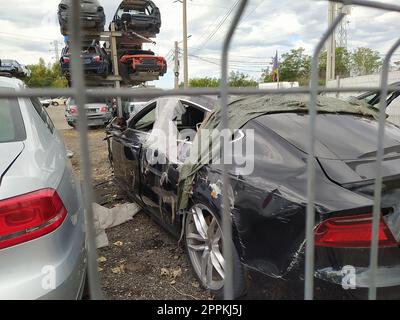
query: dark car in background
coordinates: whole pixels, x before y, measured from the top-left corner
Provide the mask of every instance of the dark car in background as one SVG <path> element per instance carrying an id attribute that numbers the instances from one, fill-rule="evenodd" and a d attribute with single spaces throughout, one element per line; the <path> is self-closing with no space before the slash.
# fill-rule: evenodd
<path id="1" fill-rule="evenodd" d="M 100 75 L 104 77 L 108 76 L 111 70 L 111 62 L 110 58 L 105 49 L 97 44 L 92 44 L 84 49 L 81 56 L 83 60 L 83 64 L 85 73 L 95 74 Z M 66 46 L 62 51 L 62 55 L 60 61 L 62 72 L 68 79 L 70 76 L 70 47 Z"/>
<path id="2" fill-rule="evenodd" d="M 266 298 L 271 292 L 271 278 L 280 279 L 292 289 L 299 287 L 304 288 L 305 230 L 307 195 L 307 156 L 309 116 L 307 112 L 309 97 L 285 96 L 240 97 L 229 104 L 229 118 L 235 134 L 229 135 L 232 155 L 235 160 L 229 171 L 230 183 L 229 194 L 234 250 L 233 254 L 234 296 L 239 297 L 247 292 L 252 297 L 259 291 L 258 298 Z M 199 159 L 194 166 L 187 162 L 187 147 L 196 144 L 197 139 L 202 141 L 222 123 L 218 103 L 203 98 L 171 97 L 152 100 L 124 126 L 110 124 L 108 128 L 111 137 L 110 159 L 114 168 L 115 180 L 124 191 L 158 222 L 179 239 L 182 234 L 193 270 L 202 286 L 218 296 L 222 295 L 225 275 L 225 259 L 223 255 L 223 232 L 221 227 L 222 179 L 221 166 L 207 158 L 208 152 L 196 151 L 194 159 Z M 377 141 L 378 132 L 377 112 L 365 105 L 352 103 L 332 98 L 318 97 L 318 108 L 315 157 L 316 178 L 315 213 L 315 273 L 316 289 L 326 291 L 316 297 L 326 298 L 333 292 L 340 297 L 367 298 L 369 284 L 369 268 Z M 400 128 L 387 122 L 385 137 L 385 154 L 382 166 L 383 173 L 382 212 L 379 227 L 379 263 L 376 280 L 379 298 L 400 298 L 400 250 L 399 246 L 400 188 Z M 163 127 L 171 148 L 177 148 L 177 162 L 171 160 L 159 137 Z M 245 139 L 255 147 L 248 149 L 248 157 L 242 153 Z M 252 170 L 247 170 L 242 159 L 253 160 Z M 347 282 L 345 276 L 352 272 L 352 282 Z"/>
<path id="3" fill-rule="evenodd" d="M 153 37 L 160 32 L 161 24 L 161 16 L 159 8 L 152 1 L 142 0 L 126 0 L 121 3 L 114 16 L 113 21 L 118 31 L 133 31 L 148 37 Z"/>
<path id="4" fill-rule="evenodd" d="M 81 0 L 81 14 L 82 26 L 84 30 L 89 31 L 95 31 L 99 32 L 104 31 L 104 28 L 106 20 L 104 9 L 100 4 L 98 0 Z M 62 0 L 59 5 L 58 10 L 58 16 L 60 27 L 61 32 L 65 37 L 68 33 L 69 10 L 71 6 L 72 0 Z"/>
<path id="5" fill-rule="evenodd" d="M 386 112 L 388 116 L 388 121 L 400 126 L 400 82 L 397 82 L 389 84 L 392 89 L 388 90 L 388 95 L 386 99 Z M 379 104 L 381 100 L 381 91 L 370 91 L 365 93 L 364 93 L 355 97 L 351 96 L 346 100 L 354 100 L 354 99 L 365 102 L 369 105 L 374 108 L 379 108 Z"/>
<path id="6" fill-rule="evenodd" d="M 8 59 L 1 59 L 0 62 L 0 73 L 6 75 L 8 74 L 14 77 L 25 77 L 29 75 L 27 69 L 23 67 L 20 63 L 14 60 Z"/>

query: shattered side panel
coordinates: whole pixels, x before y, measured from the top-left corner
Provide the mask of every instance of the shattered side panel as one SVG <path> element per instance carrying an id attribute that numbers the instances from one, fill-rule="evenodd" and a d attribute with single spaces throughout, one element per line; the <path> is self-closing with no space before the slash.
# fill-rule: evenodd
<path id="1" fill-rule="evenodd" d="M 237 175 L 234 167 L 231 173 L 231 185 L 230 196 L 233 221 L 234 242 L 241 258 L 245 265 L 264 274 L 274 277 L 285 277 L 295 273 L 300 277 L 303 270 L 301 266 L 304 257 L 305 231 L 305 213 L 307 201 L 306 186 L 307 156 L 270 130 L 251 120 L 242 130 L 254 130 L 255 158 L 254 172 L 246 176 Z M 317 173 L 316 183 L 317 196 L 316 194 L 317 223 L 331 212 L 353 208 L 364 207 L 372 205 L 372 201 L 361 195 L 356 194 L 337 185 L 328 180 L 316 161 Z M 217 166 L 206 166 L 198 174 L 194 185 L 192 199 L 195 203 L 199 199 L 206 202 L 218 211 L 221 207 L 221 200 L 222 180 L 220 171 Z"/>

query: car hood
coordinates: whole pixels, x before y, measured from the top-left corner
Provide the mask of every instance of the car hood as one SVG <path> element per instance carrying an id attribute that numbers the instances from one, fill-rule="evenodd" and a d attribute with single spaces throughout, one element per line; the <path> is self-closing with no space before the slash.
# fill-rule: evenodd
<path id="1" fill-rule="evenodd" d="M 378 138 L 378 122 L 374 119 L 354 115 L 336 114 L 320 114 L 317 119 L 315 155 L 328 177 L 338 183 L 343 184 L 368 180 L 376 178 L 376 159 Z M 290 143 L 305 153 L 308 153 L 309 137 L 309 116 L 296 114 L 277 114 L 262 117 L 262 123 L 284 138 Z M 385 156 L 382 168 L 384 177 L 400 174 L 400 128 L 387 123 L 384 142 L 384 152 Z"/>
<path id="2" fill-rule="evenodd" d="M 0 186 L 3 177 L 10 167 L 15 161 L 22 152 L 24 149 L 24 143 L 20 142 L 14 142 L 10 143 L 0 143 Z"/>

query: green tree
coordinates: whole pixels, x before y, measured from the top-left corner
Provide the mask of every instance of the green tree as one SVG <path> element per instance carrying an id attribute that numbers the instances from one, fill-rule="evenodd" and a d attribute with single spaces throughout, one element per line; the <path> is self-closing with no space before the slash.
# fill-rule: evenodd
<path id="1" fill-rule="evenodd" d="M 216 78 L 204 77 L 206 78 L 196 78 L 190 79 L 189 84 L 190 87 L 199 88 L 212 88 L 219 87 L 220 83 L 220 80 Z"/>
<path id="2" fill-rule="evenodd" d="M 375 51 L 369 48 L 360 47 L 355 50 L 352 55 L 352 70 L 355 75 L 365 75 L 374 73 L 378 71 L 382 65 L 382 59 L 381 59 L 378 51 Z"/>
<path id="3" fill-rule="evenodd" d="M 351 53 L 345 48 L 340 47 L 336 49 L 336 61 L 335 74 L 342 78 L 350 76 L 352 57 Z M 327 57 L 327 52 L 325 51 L 320 54 L 319 60 L 319 76 L 321 80 L 326 79 Z"/>
<path id="4" fill-rule="evenodd" d="M 299 48 L 297 49 L 293 49 L 288 53 L 282 54 L 282 60 L 280 64 L 279 73 L 280 81 L 288 81 L 292 82 L 294 81 L 298 81 L 300 85 L 306 85 L 309 83 L 311 66 L 311 56 L 307 55 L 304 48 Z"/>
<path id="5" fill-rule="evenodd" d="M 258 87 L 258 82 L 251 78 L 250 76 L 240 72 L 234 72 L 232 71 L 229 76 L 228 81 L 229 86 L 234 87 Z M 215 88 L 220 86 L 220 79 L 208 77 L 202 78 L 196 78 L 190 79 L 189 84 L 190 87 L 201 88 Z M 180 85 L 181 89 L 183 86 L 183 82 Z"/>
<path id="6" fill-rule="evenodd" d="M 258 82 L 253 79 L 250 78 L 250 76 L 243 73 L 237 71 L 237 72 L 232 71 L 229 76 L 228 82 L 230 87 L 258 87 Z"/>
<path id="7" fill-rule="evenodd" d="M 47 65 L 42 57 L 37 64 L 29 65 L 27 67 L 31 72 L 31 76 L 25 79 L 25 82 L 28 87 L 33 87 L 37 88 L 44 87 L 50 87 L 63 88 L 67 87 L 67 80 L 62 76 L 61 69 L 59 63 L 56 63 Z"/>
<path id="8" fill-rule="evenodd" d="M 262 70 L 261 81 L 265 83 L 272 82 L 273 82 L 272 71 L 270 67 L 266 67 L 268 68 Z"/>

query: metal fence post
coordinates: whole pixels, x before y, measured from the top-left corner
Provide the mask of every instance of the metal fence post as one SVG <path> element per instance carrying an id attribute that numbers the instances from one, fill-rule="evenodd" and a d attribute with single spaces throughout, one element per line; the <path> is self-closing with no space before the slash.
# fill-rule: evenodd
<path id="1" fill-rule="evenodd" d="M 332 24 L 319 42 L 314 52 L 312 63 L 310 91 L 309 126 L 309 143 L 307 167 L 307 189 L 308 201 L 306 215 L 306 250 L 305 273 L 305 281 L 304 296 L 306 300 L 313 300 L 314 282 L 314 238 L 315 216 L 315 162 L 316 120 L 317 112 L 316 103 L 318 92 L 318 69 L 319 55 L 325 43 L 329 37 L 335 30 L 344 17 L 345 15 L 342 13 L 336 17 Z"/>
<path id="2" fill-rule="evenodd" d="M 72 0 L 71 17 L 69 27 L 71 34 L 71 52 L 72 84 L 78 108 L 78 123 L 81 157 L 83 196 L 86 218 L 87 241 L 88 257 L 88 275 L 91 298 L 96 300 L 102 298 L 101 287 L 97 267 L 97 255 L 95 239 L 95 235 L 92 205 L 94 201 L 89 151 L 87 121 L 85 106 L 86 102 L 86 90 L 83 66 L 81 57 L 82 43 L 80 34 L 81 30 L 81 11 L 80 0 Z"/>
<path id="3" fill-rule="evenodd" d="M 224 160 L 222 173 L 223 181 L 222 200 L 223 198 L 223 213 L 222 218 L 224 239 L 223 248 L 224 246 L 225 266 L 224 300 L 231 300 L 234 298 L 233 287 L 233 255 L 232 230 L 230 204 L 228 192 L 230 184 L 230 180 L 228 176 L 228 166 Z M 224 42 L 222 54 L 221 79 L 221 84 L 220 88 L 221 92 L 221 119 L 222 117 L 220 132 L 225 129 L 229 129 L 228 116 L 228 56 L 232 38 L 242 16 L 249 0 L 241 0 L 241 2 L 226 36 Z M 225 154 L 224 152 L 227 148 L 226 144 L 231 142 L 224 140 L 224 144 L 222 147 L 222 151 L 223 159 L 225 159 Z"/>
<path id="4" fill-rule="evenodd" d="M 372 237 L 370 255 L 370 277 L 369 300 L 376 300 L 377 295 L 376 282 L 376 274 L 378 266 L 378 251 L 379 229 L 379 225 L 381 214 L 382 182 L 383 178 L 382 173 L 382 165 L 384 153 L 384 138 L 386 118 L 386 98 L 388 95 L 388 76 L 390 68 L 390 61 L 392 56 L 400 45 L 400 39 L 395 42 L 395 43 L 390 49 L 385 57 L 382 69 L 381 82 L 381 97 L 379 107 L 379 117 L 378 140 L 377 150 L 376 171 L 374 198 L 373 218 Z"/>

